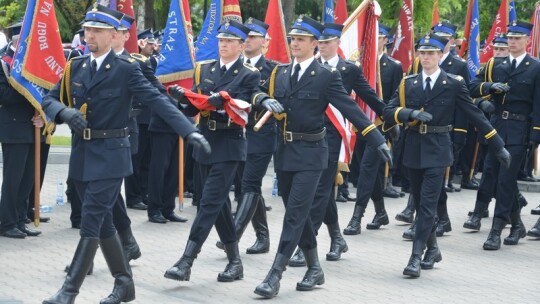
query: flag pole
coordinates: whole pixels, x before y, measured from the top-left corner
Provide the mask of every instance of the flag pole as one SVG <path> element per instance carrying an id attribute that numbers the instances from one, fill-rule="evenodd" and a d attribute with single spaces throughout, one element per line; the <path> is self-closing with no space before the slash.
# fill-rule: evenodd
<path id="1" fill-rule="evenodd" d="M 179 172 L 178 187 L 179 191 L 178 195 L 179 201 L 179 206 L 180 210 L 184 210 L 184 141 L 180 136 L 179 139 Z"/>
<path id="2" fill-rule="evenodd" d="M 38 227 L 40 223 L 40 181 L 41 177 L 40 175 L 40 171 L 41 163 L 40 165 L 41 157 L 41 127 L 34 127 L 35 148 L 34 159 L 35 164 L 34 169 L 34 223 L 35 227 Z M 40 115 L 36 109 L 35 115 Z"/>

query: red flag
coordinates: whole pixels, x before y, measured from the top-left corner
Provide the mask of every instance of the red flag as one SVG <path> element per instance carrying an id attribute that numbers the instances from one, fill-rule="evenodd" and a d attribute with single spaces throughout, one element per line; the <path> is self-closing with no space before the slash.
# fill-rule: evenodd
<path id="1" fill-rule="evenodd" d="M 493 57 L 493 47 L 492 42 L 495 37 L 501 33 L 505 33 L 507 28 L 509 15 L 509 6 L 507 0 L 502 0 L 499 10 L 495 18 L 489 35 L 484 44 L 484 49 L 480 53 L 480 63 L 485 63 Z"/>
<path id="2" fill-rule="evenodd" d="M 346 0 L 337 0 L 334 12 L 335 14 L 335 18 L 334 22 L 338 24 L 344 24 L 348 17 L 348 13 L 347 9 Z"/>
<path id="3" fill-rule="evenodd" d="M 535 10 L 531 19 L 530 23 L 533 24 L 533 28 L 530 39 L 529 40 L 527 46 L 527 53 L 534 57 L 539 58 L 540 34 L 540 2 L 536 2 Z"/>
<path id="4" fill-rule="evenodd" d="M 249 114 L 251 110 L 251 106 L 249 103 L 239 99 L 233 99 L 228 93 L 224 91 L 220 91 L 219 93 L 224 100 L 223 108 L 226 112 L 233 122 L 243 127 L 247 124 Z M 196 93 L 186 89 L 185 90 L 184 96 L 189 99 L 190 103 L 195 107 L 201 111 L 215 111 L 216 107 L 208 103 L 209 96 L 201 94 Z"/>
<path id="5" fill-rule="evenodd" d="M 222 12 L 223 18 L 222 22 L 226 21 L 227 20 L 233 20 L 237 21 L 241 23 L 242 21 L 239 0 L 223 0 L 222 3 L 223 3 L 223 7 Z"/>
<path id="6" fill-rule="evenodd" d="M 66 62 L 63 51 L 61 38 L 59 32 L 58 24 L 55 12 L 54 5 L 52 0 L 37 0 L 35 6 L 34 17 L 27 44 L 27 50 L 22 67 L 22 75 L 28 80 L 46 89 L 50 90 L 60 79 L 63 73 Z M 33 16 L 27 16 L 29 19 Z"/>
<path id="7" fill-rule="evenodd" d="M 270 0 L 268 4 L 266 17 L 265 18 L 265 23 L 269 24 L 268 35 L 270 39 L 265 55 L 265 57 L 282 63 L 290 63 L 291 56 L 287 39 L 281 0 Z"/>
<path id="8" fill-rule="evenodd" d="M 434 3 L 432 17 L 432 27 L 438 24 L 439 22 L 439 9 L 438 0 L 435 0 Z"/>
<path id="9" fill-rule="evenodd" d="M 395 34 L 394 41 L 394 46 L 392 52 L 392 57 L 401 62 L 404 74 L 408 70 L 414 59 L 414 36 L 413 13 L 413 0 L 403 0 L 402 8 L 400 12 L 399 21 Z"/>
<path id="10" fill-rule="evenodd" d="M 469 0 L 466 18 L 465 22 L 465 26 L 462 44 L 458 55 L 463 59 L 468 50 L 469 44 L 469 40 L 471 27 L 471 23 L 472 11 L 474 0 Z"/>
<path id="11" fill-rule="evenodd" d="M 130 35 L 129 39 L 125 44 L 125 49 L 130 53 L 138 53 L 137 36 L 137 30 L 136 21 L 134 21 L 129 31 Z M 133 0 L 117 0 L 117 10 L 125 14 L 135 18 L 135 15 L 133 7 Z"/>

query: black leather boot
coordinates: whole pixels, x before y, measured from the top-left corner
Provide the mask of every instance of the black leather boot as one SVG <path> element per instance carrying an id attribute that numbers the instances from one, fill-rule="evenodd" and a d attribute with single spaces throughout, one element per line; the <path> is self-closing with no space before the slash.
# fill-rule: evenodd
<path id="1" fill-rule="evenodd" d="M 93 269 L 94 265 L 93 262 L 92 262 L 89 269 L 87 273 L 87 275 L 92 275 L 93 273 Z M 65 266 L 64 272 L 68 273 L 70 268 L 70 265 L 66 265 L 66 268 Z"/>
<path id="2" fill-rule="evenodd" d="M 81 237 L 64 283 L 61 289 L 56 294 L 42 302 L 44 304 L 70 304 L 74 303 L 76 297 L 87 273 L 90 268 L 99 244 L 99 239 L 95 238 Z"/>
<path id="3" fill-rule="evenodd" d="M 354 211 L 350 221 L 349 222 L 348 226 L 344 229 L 343 233 L 346 235 L 356 235 L 361 233 L 361 218 L 362 218 L 365 211 L 365 208 L 359 205 L 355 205 Z"/>
<path id="4" fill-rule="evenodd" d="M 404 231 L 402 236 L 404 239 L 413 240 L 415 235 L 416 229 L 416 220 L 414 220 L 410 227 L 405 231 Z"/>
<path id="5" fill-rule="evenodd" d="M 403 211 L 397 214 L 395 218 L 398 221 L 400 221 L 408 223 L 412 223 L 414 219 L 414 215 L 415 209 L 414 199 L 412 194 L 410 194 L 408 200 L 406 207 Z"/>
<path id="6" fill-rule="evenodd" d="M 229 244 L 225 244 L 225 249 L 229 262 L 226 267 L 224 271 L 218 274 L 218 282 L 231 282 L 235 280 L 243 279 L 243 266 L 240 257 L 239 253 L 238 242 L 234 242 Z"/>
<path id="7" fill-rule="evenodd" d="M 118 234 L 116 234 L 111 237 L 100 240 L 100 247 L 112 275 L 115 279 L 113 291 L 108 297 L 101 300 L 99 304 L 119 304 L 123 302 L 132 302 L 135 298 L 135 289 L 131 269 L 127 260 Z"/>
<path id="8" fill-rule="evenodd" d="M 381 225 L 387 225 L 389 224 L 389 220 L 388 215 L 385 209 L 384 202 L 384 200 L 376 200 L 378 201 L 374 201 L 374 204 L 376 213 L 371 223 L 368 223 L 366 227 L 369 230 L 374 230 L 379 229 Z"/>
<path id="9" fill-rule="evenodd" d="M 477 200 L 475 203 L 474 211 L 471 213 L 469 213 L 469 219 L 465 222 L 463 226 L 464 228 L 479 231 L 481 226 L 481 218 L 488 217 L 489 217 L 489 212 L 488 210 L 489 202 L 485 203 Z"/>
<path id="10" fill-rule="evenodd" d="M 415 241 L 413 244 L 413 250 L 407 265 L 404 269 L 403 271 L 403 275 L 405 275 L 413 277 L 419 277 L 421 272 L 421 257 L 423 253 L 424 248 L 424 244 L 423 244 L 419 241 Z"/>
<path id="11" fill-rule="evenodd" d="M 539 218 L 536 223 L 527 233 L 527 235 L 533 237 L 540 238 L 540 218 Z"/>
<path id="12" fill-rule="evenodd" d="M 246 250 L 246 254 L 259 254 L 268 252 L 270 247 L 269 231 L 268 227 L 266 211 L 267 211 L 266 206 L 264 199 L 260 196 L 259 202 L 252 219 L 252 225 L 255 230 L 257 238 L 255 244 Z"/>
<path id="13" fill-rule="evenodd" d="M 234 220 L 235 228 L 238 241 L 240 240 L 247 226 L 250 222 L 254 215 L 255 211 L 258 207 L 259 197 L 259 193 L 249 192 L 243 195 L 236 213 Z M 224 249 L 225 247 L 224 245 L 220 240 L 216 244 L 217 248 Z"/>
<path id="14" fill-rule="evenodd" d="M 427 249 L 424 255 L 423 261 L 421 263 L 421 268 L 424 269 L 431 269 L 433 268 L 435 263 L 441 261 L 442 259 L 442 255 L 438 246 L 437 240 L 437 236 L 435 231 L 432 231 L 428 239 L 427 244 Z"/>
<path id="15" fill-rule="evenodd" d="M 341 253 L 344 253 L 348 251 L 348 246 L 345 240 L 341 234 L 339 223 L 336 222 L 335 224 L 327 225 L 329 233 L 331 240 L 331 244 L 330 251 L 326 255 L 326 260 L 331 261 L 338 261 L 341 257 Z"/>
<path id="16" fill-rule="evenodd" d="M 121 241 L 124 252 L 126 256 L 128 263 L 129 261 L 138 259 L 141 255 L 140 249 L 136 240 L 133 235 L 132 231 L 130 227 L 129 227 L 123 231 L 118 231 L 118 235 Z"/>
<path id="17" fill-rule="evenodd" d="M 265 298 L 272 298 L 279 293 L 280 285 L 280 279 L 281 281 L 283 271 L 285 271 L 288 262 L 288 258 L 282 254 L 277 254 L 273 263 L 272 267 L 266 277 L 261 284 L 258 285 L 254 291 L 254 293 L 261 296 Z"/>
<path id="18" fill-rule="evenodd" d="M 200 245 L 190 240 L 187 243 L 184 253 L 180 259 L 170 268 L 165 272 L 164 277 L 170 279 L 180 281 L 189 281 L 191 272 L 191 268 L 195 259 L 200 250 Z"/>
<path id="19" fill-rule="evenodd" d="M 323 271 L 319 263 L 317 248 L 307 250 L 303 250 L 306 261 L 308 268 L 306 272 L 302 281 L 297 283 L 296 290 L 301 291 L 311 291 L 315 286 L 324 284 L 325 280 Z"/>
<path id="20" fill-rule="evenodd" d="M 501 242 L 500 237 L 502 231 L 506 225 L 506 221 L 500 218 L 496 217 L 494 217 L 492 227 L 486 241 L 483 245 L 484 250 L 496 250 L 500 249 Z"/>
<path id="21" fill-rule="evenodd" d="M 444 233 L 452 231 L 451 223 L 449 218 L 447 214 L 443 216 L 439 221 L 436 228 L 436 234 L 439 238 L 440 237 L 444 235 Z"/>
<path id="22" fill-rule="evenodd" d="M 517 245 L 520 239 L 525 237 L 527 233 L 526 229 L 521 219 L 520 214 L 521 208 L 518 209 L 511 214 L 511 227 L 509 236 L 504 239 L 503 243 L 506 245 Z"/>
<path id="23" fill-rule="evenodd" d="M 306 263 L 304 255 L 302 250 L 298 247 L 296 251 L 289 261 L 289 266 L 292 267 L 302 267 L 306 266 Z"/>
<path id="24" fill-rule="evenodd" d="M 531 214 L 534 215 L 540 215 L 540 205 L 536 207 L 537 208 L 531 209 Z"/>

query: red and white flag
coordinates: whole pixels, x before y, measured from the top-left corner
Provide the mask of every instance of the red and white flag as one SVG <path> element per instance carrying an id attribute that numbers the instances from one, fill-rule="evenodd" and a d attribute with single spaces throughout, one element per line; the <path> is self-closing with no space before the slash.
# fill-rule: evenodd
<path id="1" fill-rule="evenodd" d="M 499 10 L 495 18 L 489 35 L 485 42 L 484 47 L 480 53 L 480 63 L 485 63 L 493 57 L 493 47 L 492 42 L 495 37 L 502 33 L 505 33 L 507 29 L 509 17 L 509 4 L 507 0 L 502 0 Z"/>
<path id="2" fill-rule="evenodd" d="M 270 0 L 268 4 L 266 17 L 265 18 L 265 22 L 270 26 L 267 32 L 270 39 L 268 43 L 265 55 L 266 58 L 274 60 L 281 63 L 291 63 L 291 57 L 289 47 L 287 40 L 286 30 L 284 22 L 284 16 L 282 8 L 281 0 Z"/>
<path id="3" fill-rule="evenodd" d="M 251 110 L 251 105 L 247 102 L 239 99 L 235 99 L 231 97 L 228 93 L 224 91 L 220 91 L 219 93 L 224 100 L 223 107 L 224 110 L 234 123 L 239 125 L 243 127 L 247 124 L 248 120 L 248 116 Z M 184 96 L 189 99 L 190 103 L 194 106 L 201 111 L 215 111 L 216 107 L 208 103 L 209 96 L 193 92 L 187 89 L 183 89 L 185 90 Z"/>
<path id="4" fill-rule="evenodd" d="M 540 57 L 539 51 L 540 43 L 540 2 L 536 2 L 535 10 L 531 19 L 530 23 L 533 24 L 533 27 L 530 38 L 527 45 L 527 50 L 528 54 L 536 58 Z"/>
<path id="5" fill-rule="evenodd" d="M 403 0 L 402 7 L 400 13 L 398 26 L 395 32 L 394 45 L 391 56 L 402 63 L 403 72 L 406 73 L 415 58 L 414 53 L 414 35 L 413 12 L 413 0 Z"/>

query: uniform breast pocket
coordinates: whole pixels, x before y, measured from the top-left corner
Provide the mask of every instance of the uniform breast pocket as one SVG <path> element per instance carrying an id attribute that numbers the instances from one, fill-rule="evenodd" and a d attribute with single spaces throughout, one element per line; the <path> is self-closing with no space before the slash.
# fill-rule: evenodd
<path id="1" fill-rule="evenodd" d="M 316 91 L 300 91 L 298 94 L 298 98 L 301 99 L 306 99 L 315 100 L 319 99 L 320 93 Z"/>
<path id="2" fill-rule="evenodd" d="M 111 101 L 117 99 L 121 96 L 121 89 L 119 88 L 115 88 L 117 89 L 113 89 L 101 90 L 97 96 L 100 101 L 107 100 L 107 101 L 110 100 Z"/>
<path id="3" fill-rule="evenodd" d="M 433 100 L 429 102 L 430 105 L 437 106 L 446 106 L 450 105 L 450 101 L 448 100 L 440 99 L 436 99 L 438 100 Z"/>
<path id="4" fill-rule="evenodd" d="M 71 98 L 74 105 L 74 106 L 84 102 L 85 93 L 86 93 L 83 87 L 75 86 L 71 88 Z"/>
<path id="5" fill-rule="evenodd" d="M 275 90 L 273 95 L 274 95 L 275 98 L 281 98 L 285 97 L 286 92 L 284 91 L 286 90 L 278 89 L 276 90 Z"/>
<path id="6" fill-rule="evenodd" d="M 512 91 L 518 93 L 518 94 L 522 94 L 525 92 L 529 91 L 532 86 L 532 82 L 531 79 L 519 79 L 517 80 L 508 85 L 510 85 Z"/>

